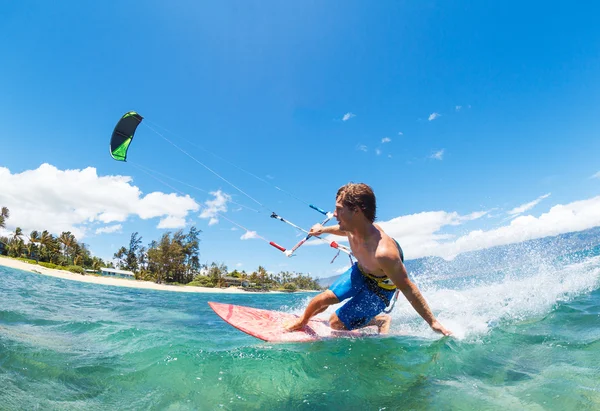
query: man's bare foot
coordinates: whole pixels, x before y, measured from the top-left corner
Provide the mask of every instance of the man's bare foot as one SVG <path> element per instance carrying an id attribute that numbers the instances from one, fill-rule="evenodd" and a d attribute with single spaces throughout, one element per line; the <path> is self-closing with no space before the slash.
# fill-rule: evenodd
<path id="1" fill-rule="evenodd" d="M 298 330 L 303 328 L 306 324 L 301 318 L 296 319 L 298 320 L 291 320 L 284 323 L 284 329 L 289 332 Z"/>
<path id="2" fill-rule="evenodd" d="M 391 316 L 386 314 L 381 314 L 377 316 L 371 321 L 370 325 L 376 325 L 378 328 L 378 332 L 381 334 L 387 334 L 389 333 L 389 329 L 391 325 Z"/>

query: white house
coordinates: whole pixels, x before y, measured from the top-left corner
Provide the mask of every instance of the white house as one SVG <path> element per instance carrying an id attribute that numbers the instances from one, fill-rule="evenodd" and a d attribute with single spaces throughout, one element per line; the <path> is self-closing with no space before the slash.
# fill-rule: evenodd
<path id="1" fill-rule="evenodd" d="M 134 273 L 131 271 L 116 269 L 104 267 L 100 269 L 100 274 L 106 276 L 120 277 L 123 278 L 134 279 Z"/>

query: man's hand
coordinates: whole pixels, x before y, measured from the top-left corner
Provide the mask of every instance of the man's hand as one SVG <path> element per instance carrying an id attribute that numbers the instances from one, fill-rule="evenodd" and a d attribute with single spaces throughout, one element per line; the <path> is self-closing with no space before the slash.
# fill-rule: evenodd
<path id="1" fill-rule="evenodd" d="M 298 330 L 303 328 L 307 323 L 302 318 L 298 318 L 298 319 L 294 321 L 294 320 L 286 322 L 284 325 L 285 330 L 289 332 Z"/>
<path id="2" fill-rule="evenodd" d="M 448 330 L 441 324 L 436 320 L 431 324 L 431 328 L 435 331 L 444 335 L 445 336 L 451 336 L 452 334 L 453 333 L 449 330 Z"/>
<path id="3" fill-rule="evenodd" d="M 320 224 L 315 224 L 311 229 L 310 228 L 309 235 L 314 236 L 319 236 L 324 233 L 323 232 L 324 227 Z"/>

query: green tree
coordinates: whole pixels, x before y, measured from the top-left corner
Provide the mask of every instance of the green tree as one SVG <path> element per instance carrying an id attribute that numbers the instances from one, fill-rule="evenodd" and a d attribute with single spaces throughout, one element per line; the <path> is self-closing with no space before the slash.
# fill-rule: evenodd
<path id="1" fill-rule="evenodd" d="M 214 262 L 209 266 L 207 268 L 207 275 L 211 280 L 214 286 L 219 287 L 222 285 L 222 277 L 227 276 L 228 272 L 227 266 L 223 263 L 218 264 Z"/>
<path id="2" fill-rule="evenodd" d="M 21 239 L 23 236 L 23 232 L 21 228 L 20 227 L 16 227 L 14 234 L 12 236 L 12 240 L 16 241 Z"/>
<path id="3" fill-rule="evenodd" d="M 0 228 L 5 228 L 5 223 L 6 219 L 8 219 L 10 215 L 10 212 L 8 208 L 6 207 L 2 207 L 0 211 Z"/>
<path id="4" fill-rule="evenodd" d="M 267 279 L 268 275 L 267 271 L 266 270 L 263 266 L 259 266 L 257 270 L 257 273 L 258 279 L 260 282 L 261 287 L 265 288 L 265 280 Z"/>
<path id="5" fill-rule="evenodd" d="M 49 254 L 49 250 L 52 244 L 53 236 L 45 229 L 41 234 L 38 242 L 40 245 L 40 260 L 46 262 L 50 261 Z"/>
<path id="6" fill-rule="evenodd" d="M 126 269 L 133 271 L 137 271 L 139 267 L 138 262 L 138 253 L 142 243 L 142 237 L 140 237 L 138 232 L 136 232 L 131 235 L 130 239 L 129 248 L 126 253 L 125 260 L 125 265 Z"/>
<path id="7" fill-rule="evenodd" d="M 29 258 L 31 259 L 35 258 L 37 260 L 39 257 L 37 251 L 37 244 L 40 240 L 40 236 L 37 230 L 33 230 L 29 235 L 27 249 Z"/>
<path id="8" fill-rule="evenodd" d="M 137 255 L 138 267 L 142 270 L 146 268 L 147 266 L 147 249 L 146 247 L 142 245 L 139 249 Z"/>
<path id="9" fill-rule="evenodd" d="M 67 232 L 62 232 L 58 238 L 59 243 L 63 246 L 61 247 L 62 251 L 62 254 L 67 265 L 70 261 L 69 256 L 70 258 L 71 250 L 76 242 L 74 235 L 69 231 L 65 231 Z"/>
<path id="10" fill-rule="evenodd" d="M 24 253 L 26 249 L 25 245 L 22 239 L 20 238 L 15 239 L 14 237 L 10 239 L 9 246 L 9 250 L 8 252 L 10 257 L 21 257 Z"/>
<path id="11" fill-rule="evenodd" d="M 114 255 L 114 257 L 117 261 L 117 265 L 119 269 L 125 268 L 126 264 L 127 250 L 125 247 L 121 247 Z"/>

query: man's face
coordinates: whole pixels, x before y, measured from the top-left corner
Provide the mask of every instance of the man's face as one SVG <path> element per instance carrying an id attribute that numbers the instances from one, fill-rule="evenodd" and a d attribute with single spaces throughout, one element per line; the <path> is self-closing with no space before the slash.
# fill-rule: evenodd
<path id="1" fill-rule="evenodd" d="M 336 205 L 334 213 L 334 216 L 337 220 L 341 230 L 347 230 L 351 225 L 352 219 L 355 213 L 355 212 L 341 202 L 339 198 L 336 201 Z"/>

